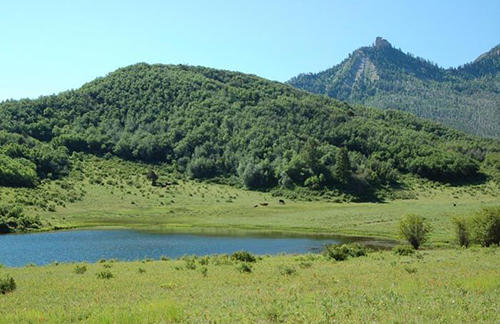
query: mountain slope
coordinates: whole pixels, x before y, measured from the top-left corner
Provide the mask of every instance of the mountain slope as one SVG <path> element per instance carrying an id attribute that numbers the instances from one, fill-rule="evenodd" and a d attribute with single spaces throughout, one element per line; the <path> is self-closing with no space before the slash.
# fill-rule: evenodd
<path id="1" fill-rule="evenodd" d="M 0 104 L 0 130 L 32 137 L 56 149 L 101 154 L 113 154 L 125 159 L 168 164 L 194 178 L 203 179 L 210 178 L 229 179 L 232 183 L 240 182 L 252 190 L 279 186 L 290 189 L 305 186 L 313 190 L 336 189 L 361 197 L 369 190 L 398 181 L 400 174 L 412 174 L 440 181 L 450 181 L 475 178 L 484 159 L 500 150 L 498 142 L 478 139 L 405 113 L 391 110 L 383 111 L 354 106 L 321 96 L 313 95 L 284 84 L 269 81 L 255 76 L 200 67 L 138 64 L 117 71 L 86 84 L 79 89 L 33 100 L 7 101 Z M 3 144 L 0 153 L 12 159 L 20 158 L 15 149 L 5 149 Z"/>
<path id="2" fill-rule="evenodd" d="M 500 138 L 500 76 L 500 45 L 479 57 L 473 62 L 455 69 L 443 69 L 434 64 L 396 49 L 387 41 L 378 37 L 372 47 L 363 47 L 353 52 L 348 58 L 338 65 L 317 74 L 302 74 L 287 81 L 294 86 L 315 93 L 325 94 L 333 98 L 380 108 L 391 108 L 411 112 L 418 116 L 435 120 L 472 134 L 488 137 Z"/>

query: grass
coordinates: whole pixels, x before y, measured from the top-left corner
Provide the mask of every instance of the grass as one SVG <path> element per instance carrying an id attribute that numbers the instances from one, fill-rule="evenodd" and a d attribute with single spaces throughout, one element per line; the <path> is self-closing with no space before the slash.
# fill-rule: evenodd
<path id="1" fill-rule="evenodd" d="M 434 229 L 430 238 L 430 243 L 449 243 L 453 237 L 453 218 L 470 214 L 486 206 L 500 205 L 500 187 L 492 181 L 479 185 L 459 186 L 455 187 L 412 178 L 404 180 L 406 189 L 391 192 L 394 197 L 409 197 L 413 199 L 395 199 L 382 203 L 369 203 L 337 202 L 339 197 L 321 196 L 305 196 L 300 199 L 291 200 L 272 193 L 250 191 L 227 185 L 197 182 L 181 178 L 164 167 L 158 166 L 157 171 L 160 175 L 160 182 L 175 183 L 165 187 L 152 187 L 145 175 L 151 168 L 146 165 L 114 159 L 109 160 L 93 157 L 74 158 L 74 167 L 68 179 L 46 182 L 36 189 L 0 188 L 0 198 L 3 202 L 24 206 L 27 214 L 41 217 L 46 229 L 57 228 L 107 226 L 136 228 L 144 230 L 194 232 L 248 231 L 297 233 L 302 234 L 329 234 L 391 238 L 397 238 L 397 224 L 404 213 L 412 213 L 426 217 Z M 279 199 L 285 199 L 286 205 L 279 204 Z M 268 206 L 260 206 L 261 202 L 267 202 Z"/>
<path id="2" fill-rule="evenodd" d="M 196 269 L 186 269 L 184 260 L 141 262 L 115 262 L 112 268 L 113 277 L 106 280 L 98 279 L 96 274 L 107 271 L 100 263 L 86 265 L 88 269 L 84 274 L 74 274 L 74 263 L 23 268 L 0 268 L 0 278 L 8 274 L 14 277 L 18 286 L 15 292 L 0 296 L 0 323 L 27 322 L 65 323 L 78 321 L 96 323 L 220 322 L 308 322 L 313 323 L 348 322 L 397 322 L 401 323 L 442 322 L 492 323 L 500 321 L 500 278 L 498 272 L 500 265 L 500 248 L 474 248 L 468 249 L 449 249 L 425 250 L 411 256 L 399 256 L 389 251 L 373 252 L 365 256 L 337 262 L 318 255 L 291 255 L 260 258 L 251 268 L 251 272 L 241 272 L 237 269 L 241 263 L 219 256 L 212 256 L 200 265 L 201 258 L 196 259 Z M 140 275 L 138 269 L 144 270 Z"/>
<path id="3" fill-rule="evenodd" d="M 424 216 L 433 228 L 428 245 L 421 251 L 410 253 L 402 247 L 398 253 L 382 251 L 337 262 L 320 255 L 258 257 L 255 263 L 243 253 L 237 257 L 224 256 L 188 257 L 177 260 L 162 259 L 148 262 L 100 262 L 93 264 L 54 264 L 41 267 L 8 268 L 0 266 L 0 278 L 15 278 L 16 290 L 0 296 L 0 323 L 25 322 L 67 323 L 72 322 L 104 323 L 217 322 L 411 322 L 499 322 L 500 296 L 500 248 L 451 249 L 454 233 L 453 218 L 469 215 L 483 207 L 500 205 L 500 191 L 498 183 L 491 181 L 478 185 L 450 186 L 413 178 L 403 178 L 402 189 L 390 191 L 391 198 L 383 203 L 352 203 L 346 196 L 330 192 L 319 196 L 300 191 L 296 199 L 289 199 L 287 193 L 249 191 L 234 186 L 190 181 L 162 166 L 155 166 L 161 182 L 169 182 L 168 187 L 154 187 L 145 177 L 151 166 L 118 160 L 76 156 L 72 157 L 74 166 L 69 177 L 61 180 L 44 182 L 36 189 L 10 188 L 0 187 L 0 199 L 3 204 L 23 206 L 26 215 L 40 217 L 44 230 L 54 229 L 113 226 L 155 231 L 202 232 L 237 232 L 353 235 L 394 239 L 397 235 L 399 219 L 408 213 Z"/>

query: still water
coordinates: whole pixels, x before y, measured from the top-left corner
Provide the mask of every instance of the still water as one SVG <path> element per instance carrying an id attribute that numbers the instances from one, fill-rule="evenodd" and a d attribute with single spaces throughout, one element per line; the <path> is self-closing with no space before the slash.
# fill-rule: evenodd
<path id="1" fill-rule="evenodd" d="M 79 262 L 83 261 L 94 262 L 100 259 L 139 260 L 147 257 L 157 259 L 164 255 L 173 258 L 185 255 L 203 255 L 229 253 L 239 250 L 246 250 L 256 254 L 302 253 L 313 252 L 319 252 L 325 244 L 340 243 L 340 240 L 320 238 L 253 236 L 221 236 L 143 232 L 130 230 L 76 230 L 41 233 L 0 235 L 0 263 L 9 266 L 23 266 L 30 263 L 39 265 L 46 264 L 56 261 L 61 262 Z"/>

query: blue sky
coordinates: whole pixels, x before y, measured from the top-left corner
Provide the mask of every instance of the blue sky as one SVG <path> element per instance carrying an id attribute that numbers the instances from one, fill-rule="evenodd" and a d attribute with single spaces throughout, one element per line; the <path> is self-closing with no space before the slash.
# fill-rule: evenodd
<path id="1" fill-rule="evenodd" d="M 74 88 L 123 66 L 139 62 L 201 65 L 245 72 L 284 82 L 300 72 L 317 72 L 337 64 L 358 47 L 372 44 L 377 35 L 386 38 L 396 47 L 433 61 L 444 67 L 455 66 L 471 61 L 500 42 L 500 0 L 450 1 L 402 1 L 361 1 L 355 0 L 333 1 L 256 0 L 248 1 L 213 0 L 201 1 L 147 1 L 107 0 L 29 1 L 18 0 L 0 2 L 0 101 L 9 98 L 36 97 Z"/>

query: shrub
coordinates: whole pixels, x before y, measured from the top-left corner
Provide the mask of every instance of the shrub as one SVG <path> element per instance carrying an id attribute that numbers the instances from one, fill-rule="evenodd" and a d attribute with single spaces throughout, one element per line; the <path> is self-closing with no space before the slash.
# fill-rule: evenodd
<path id="1" fill-rule="evenodd" d="M 348 247 L 345 245 L 337 246 L 339 245 L 333 245 L 329 246 L 325 247 L 326 256 L 337 261 L 342 261 L 347 259 L 349 255 L 348 252 Z"/>
<path id="2" fill-rule="evenodd" d="M 214 177 L 217 173 L 217 169 L 214 160 L 204 157 L 199 157 L 190 161 L 187 165 L 187 171 L 189 176 L 193 178 L 200 179 L 205 179 Z"/>
<path id="3" fill-rule="evenodd" d="M 86 265 L 76 265 L 74 269 L 74 273 L 79 274 L 84 274 L 87 270 L 87 269 Z"/>
<path id="4" fill-rule="evenodd" d="M 141 274 L 145 273 L 147 271 L 143 268 L 138 268 L 138 273 Z"/>
<path id="5" fill-rule="evenodd" d="M 209 263 L 209 258 L 210 257 L 206 256 L 202 258 L 200 258 L 199 263 L 201 265 L 208 265 Z"/>
<path id="6" fill-rule="evenodd" d="M 325 251 L 324 249 L 325 254 L 328 258 L 333 259 L 337 261 L 341 261 L 345 260 L 349 257 L 355 257 L 366 256 L 367 252 L 366 248 L 358 244 L 347 245 L 346 243 L 341 245 L 329 245 L 325 246 Z"/>
<path id="7" fill-rule="evenodd" d="M 110 279 L 114 277 L 114 275 L 108 270 L 104 270 L 106 271 L 102 271 L 96 274 L 97 278 L 100 279 Z"/>
<path id="8" fill-rule="evenodd" d="M 202 267 L 201 267 L 200 271 L 204 277 L 206 277 L 208 273 L 208 268 L 204 266 Z"/>
<path id="9" fill-rule="evenodd" d="M 429 236 L 431 229 L 430 225 L 426 221 L 423 217 L 413 214 L 406 214 L 401 220 L 399 226 L 400 233 L 401 237 L 405 239 L 417 250 L 422 244 L 426 242 Z"/>
<path id="10" fill-rule="evenodd" d="M 352 244 L 348 246 L 349 250 L 349 255 L 353 257 L 367 256 L 367 251 L 366 247 L 362 246 L 358 244 Z"/>
<path id="11" fill-rule="evenodd" d="M 295 268 L 290 266 L 283 265 L 279 267 L 279 271 L 281 275 L 286 275 L 286 276 L 295 274 L 297 272 Z"/>
<path id="12" fill-rule="evenodd" d="M 256 258 L 250 253 L 246 251 L 236 251 L 238 252 L 234 252 L 231 256 L 231 259 L 243 262 L 256 262 Z"/>
<path id="13" fill-rule="evenodd" d="M 226 265 L 231 265 L 232 263 L 232 262 L 229 256 L 225 254 L 221 254 L 223 255 L 216 255 L 212 257 L 212 262 L 215 266 Z"/>
<path id="14" fill-rule="evenodd" d="M 405 256 L 411 255 L 415 253 L 415 249 L 411 246 L 407 245 L 398 245 L 393 248 L 394 255 L 395 254 Z"/>
<path id="15" fill-rule="evenodd" d="M 409 266 L 405 266 L 404 268 L 406 272 L 407 271 L 409 274 L 413 274 L 417 272 L 417 268 Z"/>
<path id="16" fill-rule="evenodd" d="M 0 279 L 0 292 L 1 294 L 5 294 L 11 292 L 15 290 L 17 286 L 15 281 L 13 277 L 11 277 L 8 275 L 7 275 L 2 279 Z"/>
<path id="17" fill-rule="evenodd" d="M 252 271 L 252 266 L 250 264 L 246 263 L 240 263 L 240 264 L 236 266 L 237 270 L 242 273 L 251 273 Z"/>
<path id="18" fill-rule="evenodd" d="M 468 226 L 467 221 L 466 219 L 462 217 L 463 218 L 455 218 L 453 221 L 455 227 L 456 237 L 457 242 L 460 246 L 467 247 L 469 246 L 470 242 L 470 238 Z"/>
<path id="19" fill-rule="evenodd" d="M 185 264 L 186 268 L 186 269 L 191 270 L 195 270 L 196 268 L 196 263 L 194 258 L 187 258 L 186 260 L 185 258 L 186 266 Z"/>
<path id="20" fill-rule="evenodd" d="M 0 154 L 0 186 L 27 187 L 34 187 L 38 181 L 36 170 L 36 165 L 30 161 L 23 158 L 15 159 L 9 157 L 3 154 Z"/>
<path id="21" fill-rule="evenodd" d="M 8 233 L 22 231 L 26 231 L 30 229 L 36 229 L 41 227 L 41 223 L 39 219 L 40 218 L 27 216 L 25 215 L 22 207 L 18 206 L 4 205 L 0 207 L 0 233 Z"/>
<path id="22" fill-rule="evenodd" d="M 311 262 L 307 262 L 303 261 L 299 263 L 299 265 L 300 267 L 306 269 L 304 268 L 309 268 L 313 265 L 312 264 Z"/>
<path id="23" fill-rule="evenodd" d="M 257 164 L 250 162 L 245 165 L 240 165 L 239 172 L 245 186 L 250 189 L 261 189 L 273 187 L 276 183 L 276 178 L 274 174 L 274 170 L 268 161 L 262 161 L 261 163 Z"/>
<path id="24" fill-rule="evenodd" d="M 491 207 L 489 208 L 484 208 L 473 217 L 472 222 L 472 228 L 474 240 L 483 246 L 489 246 L 493 244 L 500 244 L 500 207 Z"/>

